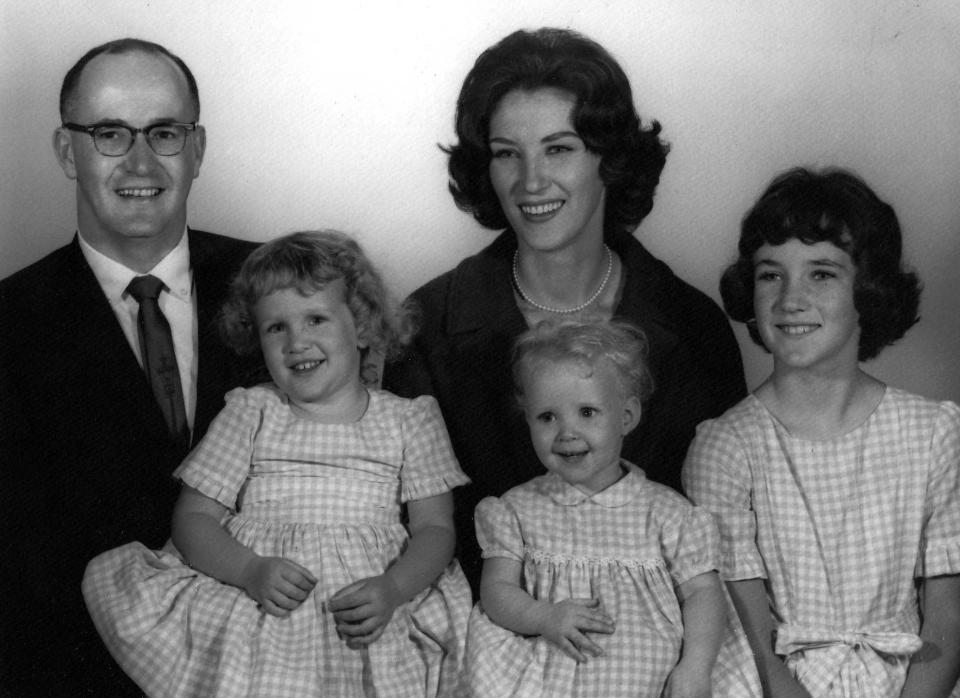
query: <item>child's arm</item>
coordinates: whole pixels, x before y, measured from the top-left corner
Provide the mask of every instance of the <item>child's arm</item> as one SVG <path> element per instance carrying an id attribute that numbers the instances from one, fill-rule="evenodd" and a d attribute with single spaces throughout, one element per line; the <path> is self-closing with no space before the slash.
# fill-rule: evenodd
<path id="1" fill-rule="evenodd" d="M 711 694 L 711 672 L 721 645 L 726 620 L 725 603 L 717 572 L 709 571 L 698 575 L 678 585 L 678 597 L 681 605 L 683 624 L 683 645 L 681 659 L 671 673 L 666 685 L 665 698 L 708 698 Z"/>
<path id="2" fill-rule="evenodd" d="M 727 582 L 727 587 L 741 622 L 754 657 L 765 696 L 779 698 L 810 698 L 810 694 L 790 673 L 785 663 L 774 652 L 773 637 L 774 631 L 773 624 L 763 580 L 758 578 Z"/>
<path id="3" fill-rule="evenodd" d="M 313 589 L 317 581 L 310 571 L 295 562 L 284 558 L 260 556 L 231 536 L 219 523 L 228 510 L 222 504 L 184 484 L 174 510 L 171 537 L 175 545 L 190 566 L 222 582 L 242 588 L 270 614 L 283 617 L 302 603 Z"/>
<path id="4" fill-rule="evenodd" d="M 455 535 L 452 521 L 453 511 L 452 492 L 407 502 L 410 537 L 406 549 L 384 574 L 356 581 L 335 593 L 328 603 L 337 623 L 338 632 L 345 637 L 348 646 L 355 648 L 368 645 L 379 638 L 397 606 L 408 601 L 439 577 L 453 558 Z"/>
<path id="5" fill-rule="evenodd" d="M 946 696 L 957 682 L 960 671 L 960 574 L 925 578 L 922 583 L 922 603 L 923 619 L 920 636 L 924 643 L 921 649 L 912 659 L 902 694 L 903 698 L 915 696 Z"/>
<path id="6" fill-rule="evenodd" d="M 483 609 L 494 622 L 508 630 L 523 635 L 541 635 L 578 662 L 587 662 L 586 653 L 599 657 L 603 650 L 585 634 L 591 632 L 610 634 L 614 632 L 614 623 L 612 618 L 598 608 L 600 602 L 596 599 L 570 599 L 554 603 L 534 599 L 521 587 L 522 563 L 512 559 L 500 557 L 492 557 L 484 559 L 480 592 Z"/>

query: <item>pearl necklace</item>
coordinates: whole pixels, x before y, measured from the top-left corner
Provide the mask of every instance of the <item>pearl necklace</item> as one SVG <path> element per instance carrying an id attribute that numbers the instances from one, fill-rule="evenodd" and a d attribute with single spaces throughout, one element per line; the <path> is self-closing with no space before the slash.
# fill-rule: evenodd
<path id="1" fill-rule="evenodd" d="M 569 314 L 578 312 L 586 308 L 596 301 L 603 292 L 611 276 L 613 268 L 613 254 L 608 246 L 604 245 L 607 258 L 607 267 L 599 287 L 586 301 L 579 305 L 571 308 L 556 308 L 538 303 L 530 297 L 521 285 L 518 272 L 518 265 L 519 249 L 514 253 L 512 267 L 512 274 L 515 287 L 518 293 L 525 302 L 537 309 L 548 312 L 559 314 Z"/>

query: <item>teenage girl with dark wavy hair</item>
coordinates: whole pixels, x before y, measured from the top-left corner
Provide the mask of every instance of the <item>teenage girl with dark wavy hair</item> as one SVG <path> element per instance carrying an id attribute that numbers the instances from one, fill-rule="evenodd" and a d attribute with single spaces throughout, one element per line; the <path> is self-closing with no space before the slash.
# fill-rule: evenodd
<path id="1" fill-rule="evenodd" d="M 947 696 L 960 673 L 960 408 L 952 402 L 931 400 L 888 386 L 865 372 L 859 365 L 902 336 L 916 322 L 920 288 L 916 275 L 901 266 L 901 230 L 894 211 L 858 177 L 842 169 L 817 172 L 796 168 L 775 179 L 743 221 L 738 260 L 725 272 L 720 289 L 730 317 L 746 323 L 753 339 L 773 355 L 773 374 L 747 398 L 720 418 L 701 425 L 684 467 L 684 484 L 693 502 L 714 512 L 721 534 L 721 570 L 751 645 L 766 696 L 835 697 Z"/>

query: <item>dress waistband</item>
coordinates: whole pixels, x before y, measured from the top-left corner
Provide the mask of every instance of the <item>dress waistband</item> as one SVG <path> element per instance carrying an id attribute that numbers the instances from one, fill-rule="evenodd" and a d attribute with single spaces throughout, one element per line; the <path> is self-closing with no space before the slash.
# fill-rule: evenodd
<path id="1" fill-rule="evenodd" d="M 878 653 L 907 657 L 918 651 L 923 645 L 921 638 L 914 633 L 887 631 L 870 631 L 866 630 L 844 631 L 793 624 L 783 624 L 778 628 L 775 651 L 780 655 L 788 655 L 801 651 L 841 644 L 855 648 L 866 647 Z"/>

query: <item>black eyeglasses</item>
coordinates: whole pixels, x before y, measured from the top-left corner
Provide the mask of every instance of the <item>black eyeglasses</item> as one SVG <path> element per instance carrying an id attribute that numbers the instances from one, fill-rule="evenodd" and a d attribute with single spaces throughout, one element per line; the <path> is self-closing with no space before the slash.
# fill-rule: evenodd
<path id="1" fill-rule="evenodd" d="M 92 124 L 87 126 L 69 122 L 63 123 L 62 127 L 73 131 L 85 133 L 92 137 L 96 150 L 103 155 L 113 157 L 123 156 L 130 151 L 138 133 L 143 133 L 146 141 L 154 153 L 161 156 L 173 156 L 182 152 L 185 144 L 187 133 L 197 128 L 197 122 L 190 123 L 170 121 L 155 124 L 142 128 L 134 128 L 125 124 L 111 123 Z"/>

